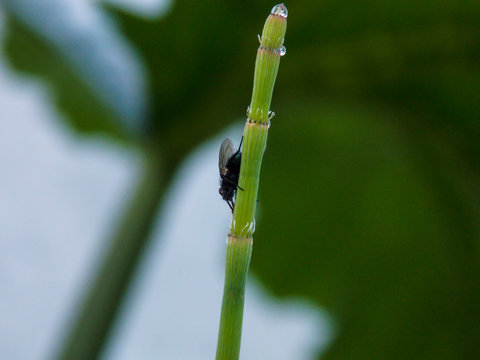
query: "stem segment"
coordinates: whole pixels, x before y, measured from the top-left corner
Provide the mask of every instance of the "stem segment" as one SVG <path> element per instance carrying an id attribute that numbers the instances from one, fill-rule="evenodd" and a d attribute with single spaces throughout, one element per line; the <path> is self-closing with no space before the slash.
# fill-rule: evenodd
<path id="1" fill-rule="evenodd" d="M 239 358 L 244 302 L 245 284 L 251 257 L 253 242 L 252 236 L 255 229 L 255 214 L 261 164 L 266 145 L 270 120 L 273 115 L 269 110 L 273 91 L 281 56 L 286 53 L 283 44 L 287 23 L 287 9 L 282 3 L 273 8 L 265 23 L 257 54 L 254 77 L 254 84 L 251 102 L 247 112 L 247 119 L 244 131 L 242 158 L 239 181 L 239 186 L 245 191 L 237 191 L 235 206 L 227 247 L 224 291 L 217 349 L 216 360 L 234 360 Z"/>

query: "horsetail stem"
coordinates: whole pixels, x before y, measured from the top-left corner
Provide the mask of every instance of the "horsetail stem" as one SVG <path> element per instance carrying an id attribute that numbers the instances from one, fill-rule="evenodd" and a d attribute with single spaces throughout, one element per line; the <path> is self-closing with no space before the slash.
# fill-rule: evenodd
<path id="1" fill-rule="evenodd" d="M 252 235 L 255 229 L 255 214 L 261 164 L 266 145 L 270 120 L 274 114 L 270 110 L 271 99 L 281 57 L 286 51 L 283 43 L 287 25 L 287 9 L 284 4 L 278 4 L 272 10 L 265 23 L 257 53 L 254 76 L 252 99 L 247 111 L 247 119 L 244 131 L 241 166 L 238 186 L 244 190 L 237 192 L 230 232 L 228 236 L 225 271 L 225 279 L 216 360 L 234 360 L 239 358 L 243 314 L 245 287 L 245 282 L 249 267 L 253 243 Z"/>

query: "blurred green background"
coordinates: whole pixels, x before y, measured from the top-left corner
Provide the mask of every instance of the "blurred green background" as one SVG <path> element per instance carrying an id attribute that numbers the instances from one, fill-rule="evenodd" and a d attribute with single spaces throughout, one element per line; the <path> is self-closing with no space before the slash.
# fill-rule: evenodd
<path id="1" fill-rule="evenodd" d="M 304 297 L 332 312 L 336 322 L 336 335 L 321 359 L 480 359 L 480 247 L 480 2 L 467 0 L 339 1 L 335 0 L 288 2 L 287 56 L 283 56 L 271 107 L 278 115 L 273 119 L 260 182 L 260 205 L 251 271 L 276 297 Z M 164 16 L 145 18 L 105 3 L 102 8 L 141 57 L 147 73 L 149 110 L 142 121 L 128 122 L 88 86 L 88 82 L 48 39 L 22 17 L 22 9 L 5 0 L 6 32 L 2 50 L 14 70 L 44 79 L 55 93 L 56 103 L 72 126 L 83 134 L 101 134 L 142 152 L 145 159 L 143 179 L 112 242 L 112 246 L 76 328 L 76 340 L 65 347 L 64 358 L 94 358 L 101 348 L 151 230 L 155 213 L 179 164 L 201 143 L 228 127 L 234 120 L 243 115 L 250 99 L 257 37 L 274 2 L 262 1 L 173 2 Z"/>

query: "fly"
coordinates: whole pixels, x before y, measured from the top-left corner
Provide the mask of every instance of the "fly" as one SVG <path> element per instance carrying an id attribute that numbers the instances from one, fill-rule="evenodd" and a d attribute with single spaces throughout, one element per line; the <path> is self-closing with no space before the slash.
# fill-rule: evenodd
<path id="1" fill-rule="evenodd" d="M 243 140 L 243 136 L 237 151 L 233 154 L 233 144 L 231 140 L 227 138 L 222 142 L 219 153 L 219 162 L 220 184 L 219 192 L 222 197 L 227 203 L 232 211 L 233 213 L 234 205 L 234 199 L 237 189 L 244 190 L 238 186 L 239 174 L 240 174 L 241 156 L 242 155 L 240 151 Z"/>

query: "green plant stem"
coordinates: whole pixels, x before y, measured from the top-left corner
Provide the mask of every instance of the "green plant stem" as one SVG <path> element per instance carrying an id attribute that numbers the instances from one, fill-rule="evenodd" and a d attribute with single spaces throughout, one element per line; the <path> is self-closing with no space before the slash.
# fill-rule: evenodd
<path id="1" fill-rule="evenodd" d="M 241 241 L 229 241 L 227 246 L 225 280 L 223 300 L 217 352 L 217 359 L 238 359 L 239 355 L 243 316 L 245 285 L 246 278 L 248 271 L 252 250 L 252 238 L 248 238 Z"/>
<path id="2" fill-rule="evenodd" d="M 154 151 L 146 153 L 144 173 L 130 204 L 103 260 L 95 280 L 82 307 L 75 323 L 58 358 L 62 360 L 75 360 L 98 359 L 104 344 L 108 336 L 117 311 L 121 304 L 139 258 L 150 236 L 150 230 L 168 182 L 167 176 L 173 172 L 167 170 Z"/>
<path id="3" fill-rule="evenodd" d="M 224 288 L 216 360 L 234 360 L 239 358 L 243 317 L 245 286 L 252 252 L 253 240 L 252 236 L 255 229 L 255 215 L 261 164 L 266 145 L 271 116 L 269 109 L 280 60 L 280 56 L 284 54 L 283 42 L 286 30 L 287 21 L 287 9 L 282 3 L 273 8 L 265 23 L 256 59 L 253 90 L 251 102 L 248 110 L 243 141 L 239 186 L 244 191 L 237 191 L 236 200 L 227 246 Z"/>

